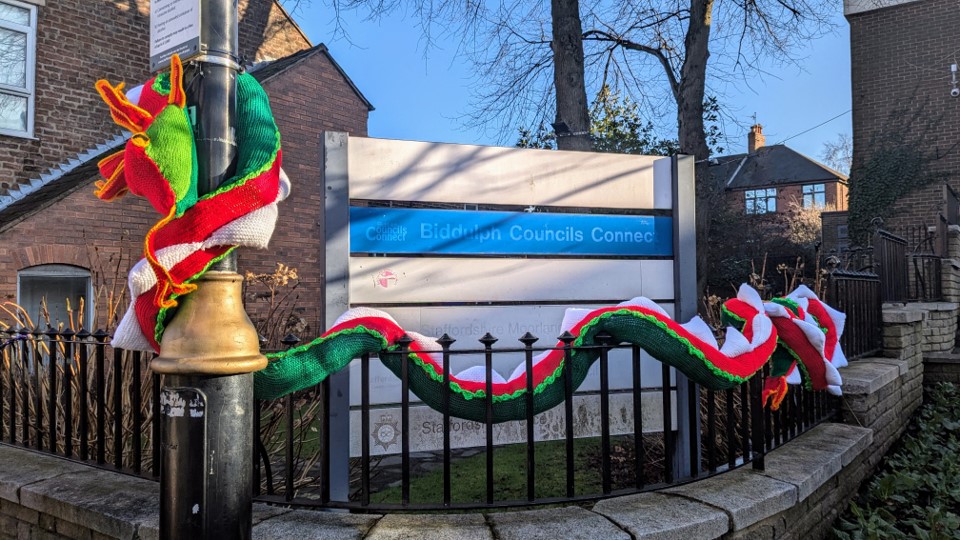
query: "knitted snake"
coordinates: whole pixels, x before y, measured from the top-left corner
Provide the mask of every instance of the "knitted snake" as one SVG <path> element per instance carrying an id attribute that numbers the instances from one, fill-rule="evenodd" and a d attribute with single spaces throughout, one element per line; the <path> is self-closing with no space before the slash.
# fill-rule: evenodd
<path id="1" fill-rule="evenodd" d="M 117 328 L 113 342 L 114 346 L 135 350 L 158 350 L 163 330 L 176 305 L 176 298 L 195 289 L 193 282 L 214 263 L 239 246 L 265 249 L 273 232 L 277 217 L 277 204 L 289 194 L 289 182 L 281 168 L 280 136 L 272 115 L 266 93 L 252 75 L 241 73 L 237 76 L 237 173 L 213 192 L 198 197 L 197 182 L 197 159 L 192 125 L 187 113 L 181 61 L 174 55 L 169 73 L 160 74 L 124 95 L 122 83 L 114 86 L 102 79 L 94 85 L 110 108 L 113 120 L 133 133 L 124 149 L 100 161 L 98 166 L 105 179 L 96 183 L 96 195 L 105 200 L 113 200 L 128 192 L 145 197 L 163 217 L 147 233 L 144 243 L 144 258 L 131 269 L 128 281 L 132 302 Z"/>
<path id="2" fill-rule="evenodd" d="M 194 282 L 213 263 L 238 246 L 265 248 L 277 220 L 277 203 L 289 193 L 289 184 L 280 167 L 279 135 L 264 91 L 249 73 L 238 75 L 238 173 L 213 193 L 198 197 L 196 153 L 190 121 L 186 113 L 180 61 L 174 56 L 170 73 L 156 76 L 139 89 L 123 95 L 122 88 L 100 80 L 96 87 L 109 105 L 115 121 L 133 133 L 124 150 L 99 162 L 105 180 L 97 183 L 97 196 L 110 201 L 128 191 L 146 197 L 162 217 L 144 238 L 144 258 L 132 268 L 129 279 L 132 303 L 114 334 L 113 345 L 132 350 L 158 350 L 163 331 L 175 310 L 176 298 L 194 290 Z M 580 387 L 600 353 L 598 334 L 608 333 L 614 343 L 633 343 L 708 389 L 725 390 L 748 380 L 771 361 L 771 375 L 764 384 L 763 399 L 776 410 L 787 393 L 787 383 L 802 383 L 806 388 L 840 394 L 841 378 L 836 368 L 847 364 L 838 342 L 845 316 L 819 301 L 814 293 L 803 286 L 786 297 L 764 303 L 756 291 L 743 284 L 736 297 L 723 304 L 723 319 L 728 325 L 722 347 L 707 324 L 697 316 L 681 325 L 651 300 L 641 297 L 614 306 L 591 310 L 568 308 L 560 329 L 574 338 L 534 357 L 529 378 L 523 361 L 508 378 L 477 365 L 455 374 L 447 372 L 451 415 L 484 422 L 490 400 L 495 423 L 526 418 L 528 383 L 533 385 L 534 414 L 550 409 L 565 400 L 568 375 L 572 389 Z M 435 339 L 405 330 L 388 314 L 371 308 L 353 308 L 342 315 L 326 333 L 311 342 L 285 352 L 269 354 L 270 364 L 253 377 L 258 399 L 273 399 L 317 384 L 364 354 L 374 354 L 399 378 L 407 362 L 409 387 L 424 403 L 440 411 L 444 405 L 444 359 Z"/>

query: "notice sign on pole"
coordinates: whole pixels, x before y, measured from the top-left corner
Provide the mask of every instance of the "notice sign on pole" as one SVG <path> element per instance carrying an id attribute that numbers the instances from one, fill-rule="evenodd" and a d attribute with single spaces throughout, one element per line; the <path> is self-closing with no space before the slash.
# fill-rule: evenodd
<path id="1" fill-rule="evenodd" d="M 150 66 L 152 71 L 157 71 L 166 67 L 172 55 L 178 54 L 183 61 L 200 53 L 200 28 L 201 20 L 199 0 L 152 0 L 150 4 Z"/>

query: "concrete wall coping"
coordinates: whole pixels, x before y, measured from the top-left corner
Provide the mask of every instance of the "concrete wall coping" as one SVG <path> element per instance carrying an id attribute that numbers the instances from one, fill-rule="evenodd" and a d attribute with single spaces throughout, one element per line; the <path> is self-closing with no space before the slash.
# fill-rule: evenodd
<path id="1" fill-rule="evenodd" d="M 909 366 L 900 365 L 907 362 L 888 358 L 869 358 L 852 362 L 842 371 L 843 381 L 843 393 L 848 394 L 871 394 L 897 379 L 903 370 Z"/>
<path id="2" fill-rule="evenodd" d="M 910 307 L 916 310 L 936 311 L 937 312 L 958 310 L 958 304 L 953 302 L 918 302 L 916 303 L 911 303 Z"/>
<path id="3" fill-rule="evenodd" d="M 923 321 L 927 314 L 921 310 L 907 308 L 899 304 L 885 304 L 882 313 L 883 322 L 887 324 L 905 324 Z"/>
<path id="4" fill-rule="evenodd" d="M 598 502 L 590 509 L 574 506 L 560 508 L 466 514 L 354 514 L 282 508 L 255 503 L 253 538 L 307 538 L 383 540 L 416 537 L 465 540 L 554 538 L 615 539 L 713 538 L 742 529 L 802 502 L 869 447 L 872 441 L 872 430 L 843 424 L 822 424 L 766 455 L 766 471 L 755 471 L 749 466 L 667 490 L 612 498 Z M 0 503 L 7 501 L 44 514 L 49 514 L 114 538 L 145 540 L 159 538 L 159 484 L 12 446 L 0 445 Z"/>

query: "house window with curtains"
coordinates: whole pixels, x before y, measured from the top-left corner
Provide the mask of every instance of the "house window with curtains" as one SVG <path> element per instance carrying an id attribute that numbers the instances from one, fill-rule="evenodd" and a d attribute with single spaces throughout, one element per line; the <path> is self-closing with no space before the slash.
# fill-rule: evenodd
<path id="1" fill-rule="evenodd" d="M 37 17 L 37 6 L 13 0 L 0 0 L 0 135 L 23 137 L 32 137 L 34 129 L 34 75 Z"/>

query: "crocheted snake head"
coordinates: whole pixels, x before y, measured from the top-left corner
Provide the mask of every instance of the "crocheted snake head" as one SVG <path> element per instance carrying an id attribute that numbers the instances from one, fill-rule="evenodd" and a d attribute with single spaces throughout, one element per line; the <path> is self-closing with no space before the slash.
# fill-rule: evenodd
<path id="1" fill-rule="evenodd" d="M 139 92 L 131 92 L 130 98 L 123 93 L 123 82 L 114 86 L 105 80 L 99 80 L 94 86 L 110 108 L 114 121 L 132 133 L 124 149 L 100 161 L 98 166 L 104 179 L 96 183 L 95 195 L 104 200 L 113 200 L 128 192 L 145 197 L 164 218 L 153 227 L 145 238 L 144 255 L 163 284 L 156 296 L 164 306 L 172 306 L 172 301 L 163 300 L 171 293 L 184 294 L 195 289 L 194 285 L 177 282 L 157 260 L 153 242 L 154 233 L 171 220 L 180 216 L 197 202 L 197 158 L 191 123 L 185 110 L 186 98 L 183 86 L 183 68 L 179 57 L 172 56 L 170 72 L 161 74 L 147 81 Z"/>
<path id="2" fill-rule="evenodd" d="M 173 207 L 179 216 L 197 200 L 196 154 L 191 125 L 185 110 L 186 99 L 182 84 L 183 68 L 179 58 L 174 56 L 171 61 L 171 71 L 156 76 L 145 83 L 139 93 L 131 92 L 132 101 L 123 93 L 124 83 L 113 86 L 106 80 L 99 80 L 95 86 L 110 108 L 112 116 L 116 123 L 129 130 L 133 134 L 124 149 L 102 160 L 98 165 L 105 179 L 97 183 L 96 195 L 103 200 L 113 200 L 129 191 L 146 198 L 159 213 L 167 215 Z"/>

